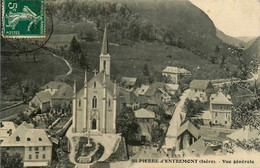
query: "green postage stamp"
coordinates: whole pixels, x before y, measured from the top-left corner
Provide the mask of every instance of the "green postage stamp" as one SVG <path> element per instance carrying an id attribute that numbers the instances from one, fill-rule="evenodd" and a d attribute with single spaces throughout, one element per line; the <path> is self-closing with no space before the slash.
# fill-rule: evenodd
<path id="1" fill-rule="evenodd" d="M 2 8 L 2 22 L 3 20 L 2 29 L 2 36 L 5 38 L 44 38 L 45 36 L 45 0 L 1 0 L 3 1 Z"/>

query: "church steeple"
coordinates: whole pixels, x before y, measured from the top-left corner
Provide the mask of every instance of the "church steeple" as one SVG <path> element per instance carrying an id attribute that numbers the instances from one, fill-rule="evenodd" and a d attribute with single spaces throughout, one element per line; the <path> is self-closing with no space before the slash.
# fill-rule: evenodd
<path id="1" fill-rule="evenodd" d="M 110 70 L 111 58 L 109 54 L 108 43 L 109 45 L 108 41 L 107 30 L 107 26 L 105 26 L 104 32 L 102 45 L 100 58 L 100 67 L 99 72 L 105 71 L 104 72 L 108 77 L 110 77 Z"/>
<path id="2" fill-rule="evenodd" d="M 107 55 L 109 52 L 108 43 L 107 30 L 107 26 L 105 26 L 103 38 L 102 47 L 101 51 L 101 55 Z"/>

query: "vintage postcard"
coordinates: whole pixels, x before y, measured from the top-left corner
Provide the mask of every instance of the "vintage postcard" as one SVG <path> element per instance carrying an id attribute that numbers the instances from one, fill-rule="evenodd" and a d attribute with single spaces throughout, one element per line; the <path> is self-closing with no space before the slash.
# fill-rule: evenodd
<path id="1" fill-rule="evenodd" d="M 190 167 L 209 168 L 260 168 L 260 162 L 260 4 L 260 0 L 2 0 L 1 45 L 0 153 L 0 164 L 2 168 L 42 167 L 51 168 L 185 168 Z"/>

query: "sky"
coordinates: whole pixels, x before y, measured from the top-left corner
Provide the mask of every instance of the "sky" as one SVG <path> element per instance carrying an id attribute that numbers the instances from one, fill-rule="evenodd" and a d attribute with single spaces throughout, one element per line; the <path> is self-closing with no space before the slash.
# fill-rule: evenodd
<path id="1" fill-rule="evenodd" d="M 226 34 L 230 36 L 236 37 L 243 36 L 260 36 L 260 0 L 190 0 L 193 4 L 203 10 L 210 18 L 214 23 L 217 28 Z"/>

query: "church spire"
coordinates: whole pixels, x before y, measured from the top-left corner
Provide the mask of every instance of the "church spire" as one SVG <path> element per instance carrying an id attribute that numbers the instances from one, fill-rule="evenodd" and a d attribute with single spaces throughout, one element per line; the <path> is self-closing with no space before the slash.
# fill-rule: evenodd
<path id="1" fill-rule="evenodd" d="M 105 26 L 103 38 L 102 47 L 101 51 L 101 55 L 107 55 L 109 53 L 108 44 L 107 30 L 107 26 Z"/>

